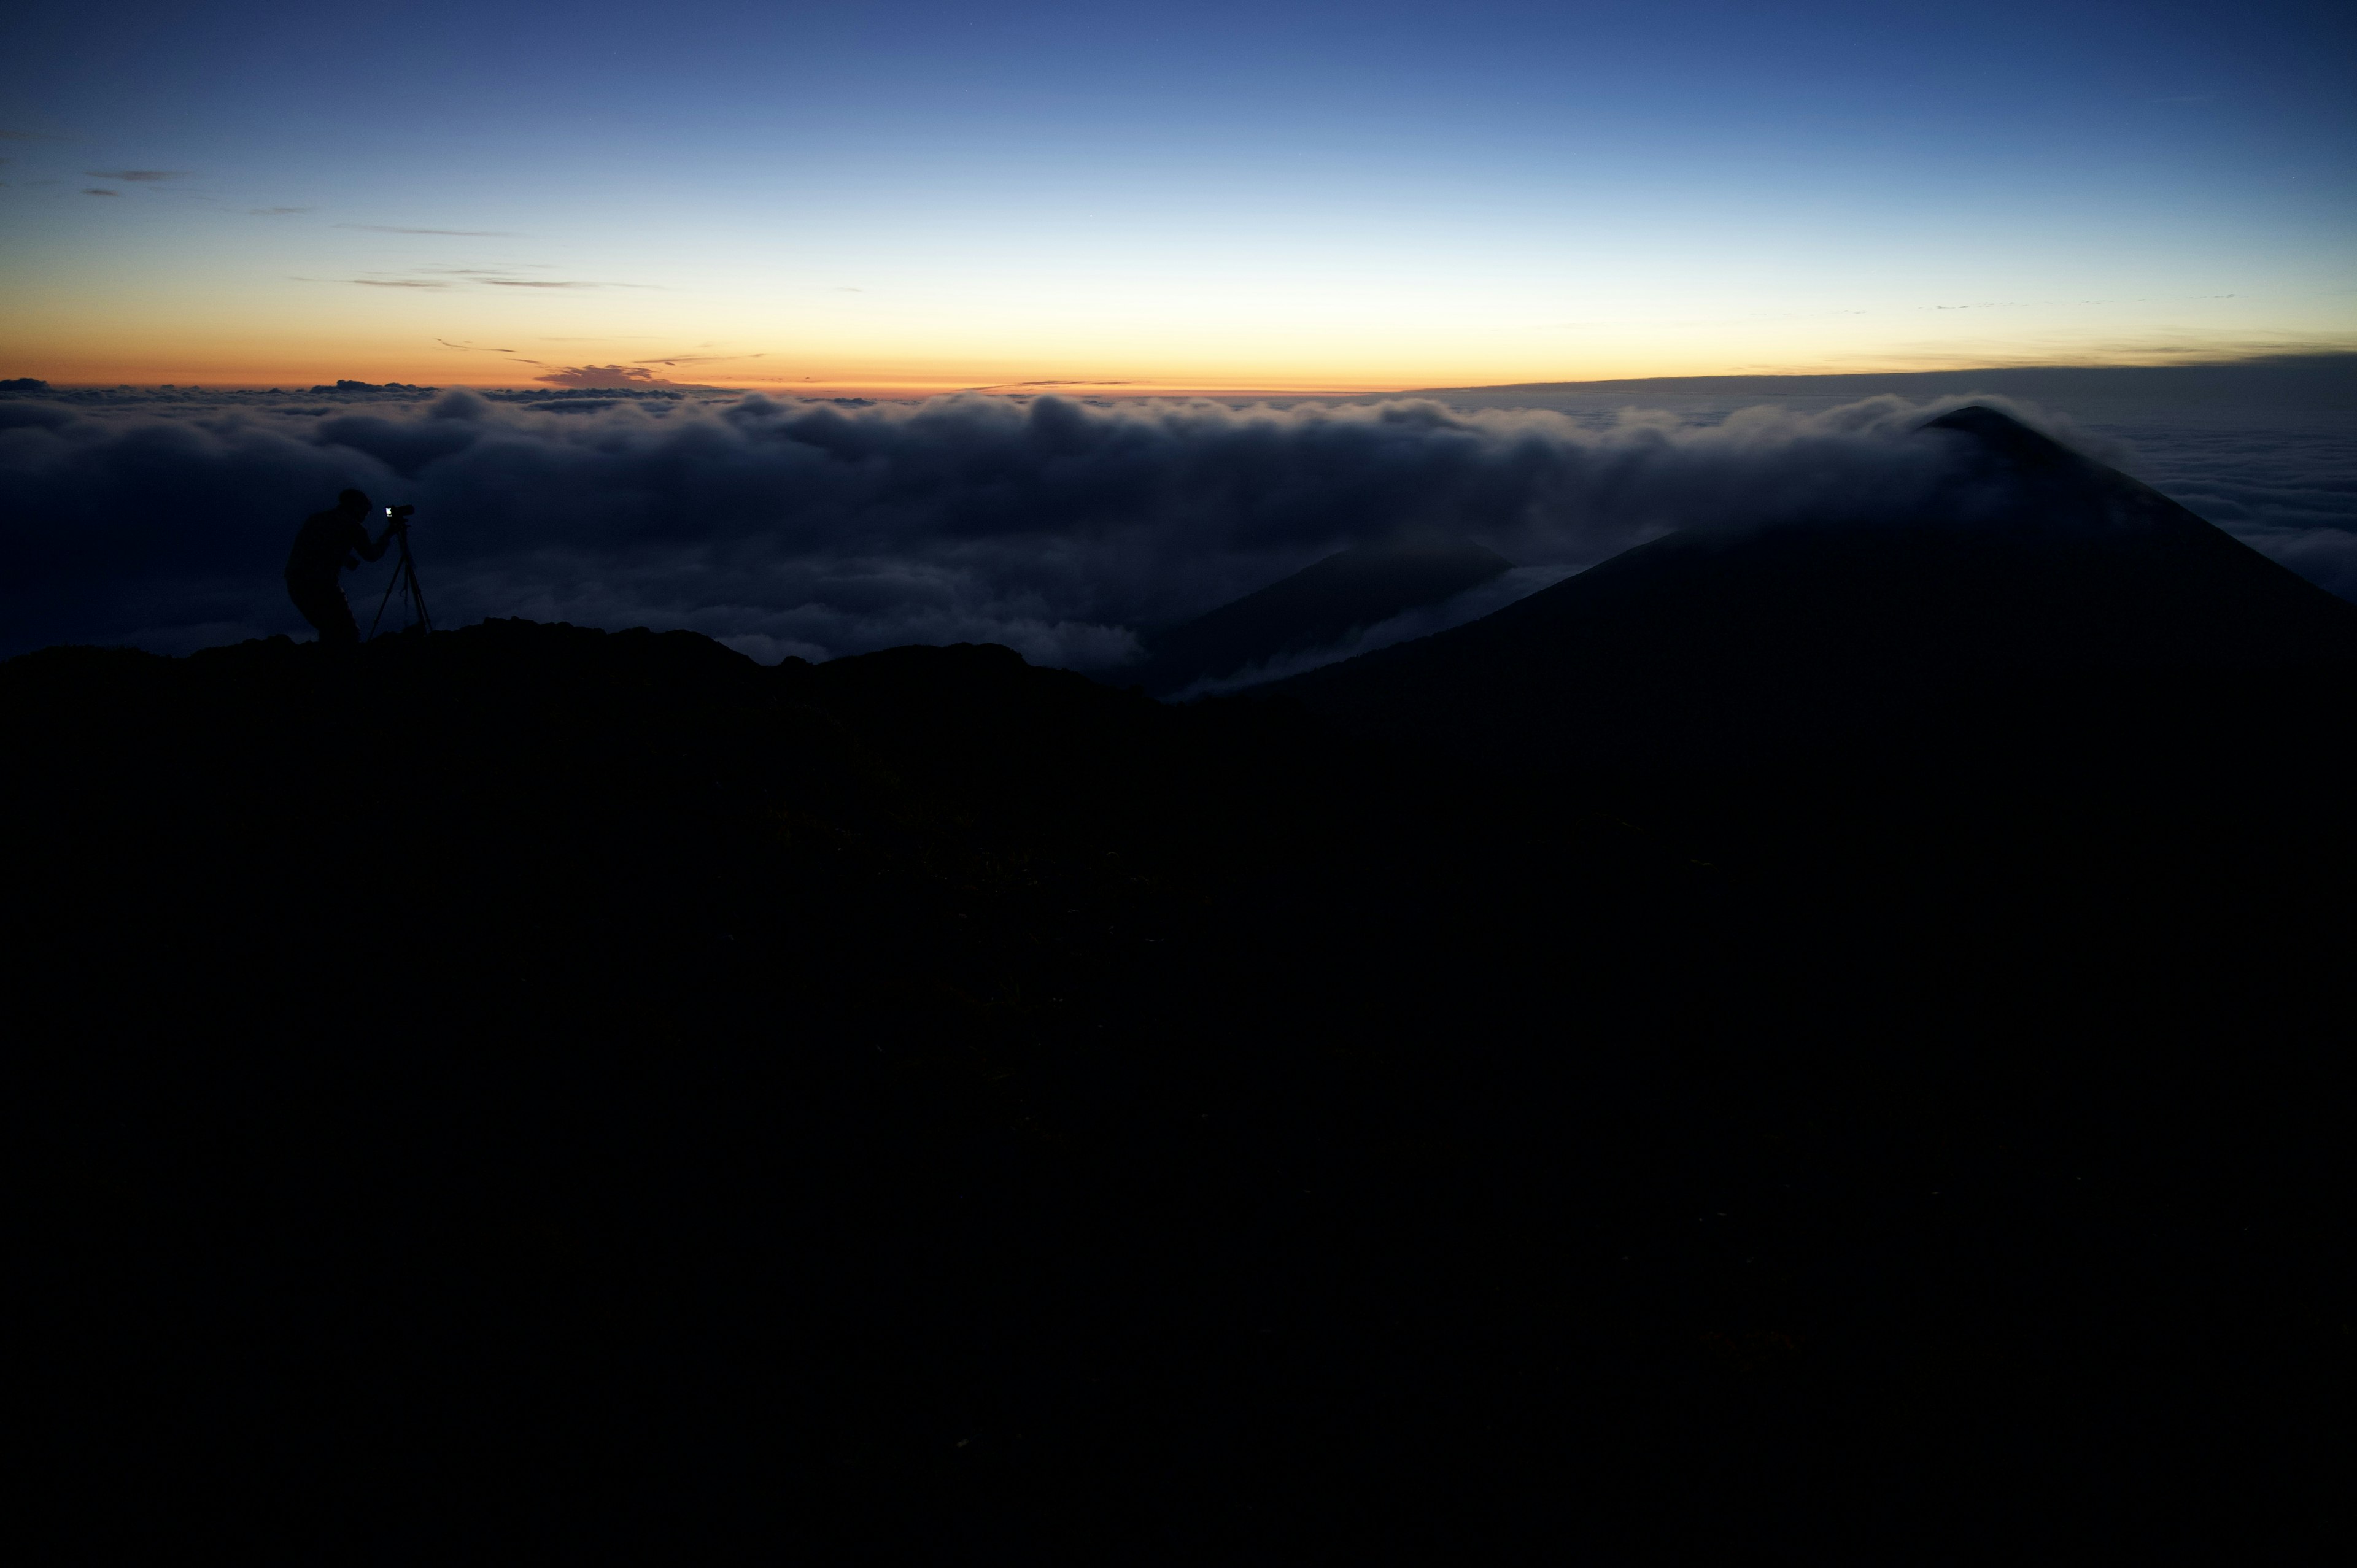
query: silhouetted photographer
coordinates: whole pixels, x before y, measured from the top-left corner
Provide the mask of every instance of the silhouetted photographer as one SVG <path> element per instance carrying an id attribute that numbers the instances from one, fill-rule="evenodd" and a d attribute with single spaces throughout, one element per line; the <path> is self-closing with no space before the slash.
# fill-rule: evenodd
<path id="1" fill-rule="evenodd" d="M 317 629 L 321 645 L 356 646 L 360 632 L 339 581 L 339 573 L 382 558 L 395 535 L 404 530 L 409 507 L 388 512 L 384 533 L 371 542 L 364 521 L 370 510 L 370 499 L 358 489 L 345 489 L 335 509 L 312 514 L 304 523 L 287 560 L 285 575 L 290 597 L 307 621 Z"/>

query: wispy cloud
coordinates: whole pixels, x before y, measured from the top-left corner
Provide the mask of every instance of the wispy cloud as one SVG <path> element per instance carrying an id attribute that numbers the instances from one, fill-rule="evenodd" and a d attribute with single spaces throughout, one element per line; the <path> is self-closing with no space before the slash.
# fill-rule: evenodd
<path id="1" fill-rule="evenodd" d="M 101 197 L 118 197 L 121 193 L 113 189 L 95 188 L 86 188 L 81 193 L 87 196 Z"/>
<path id="2" fill-rule="evenodd" d="M 361 286 L 391 288 L 439 289 L 449 287 L 446 283 L 431 280 L 386 280 L 358 278 L 348 281 Z"/>
<path id="3" fill-rule="evenodd" d="M 190 177 L 193 171 L 178 170 L 127 169 L 115 171 L 85 170 L 86 177 L 110 179 L 131 183 L 152 183 Z"/>
<path id="4" fill-rule="evenodd" d="M 1148 384 L 1135 381 L 1075 380 L 1049 380 L 999 384 L 968 390 L 979 392 L 1021 392 L 1038 389 L 1120 387 Z"/>
<path id="5" fill-rule="evenodd" d="M 427 266 L 414 270 L 432 275 L 470 279 L 488 286 L 565 289 L 654 286 L 591 280 L 554 280 L 518 276 L 519 272 L 554 270 L 546 263 L 523 263 L 517 265 L 497 268 L 475 267 Z"/>
<path id="6" fill-rule="evenodd" d="M 491 237 L 507 238 L 521 237 L 511 231 L 464 231 L 433 228 L 350 223 L 338 223 L 335 227 L 347 230 L 373 232 L 455 237 Z"/>
<path id="7" fill-rule="evenodd" d="M 267 216 L 297 214 L 310 212 L 312 209 L 306 207 L 272 207 L 248 209 L 249 215 Z"/>
<path id="8" fill-rule="evenodd" d="M 690 365 L 718 362 L 732 362 L 766 357 L 766 353 L 758 352 L 746 354 L 685 354 L 671 357 L 645 359 L 634 363 L 640 365 L 659 365 L 674 368 Z"/>
<path id="9" fill-rule="evenodd" d="M 522 356 L 510 348 L 455 342 L 438 338 L 434 340 L 441 346 L 455 350 L 492 354 L 509 358 L 512 362 L 537 367 L 544 366 L 544 361 Z"/>

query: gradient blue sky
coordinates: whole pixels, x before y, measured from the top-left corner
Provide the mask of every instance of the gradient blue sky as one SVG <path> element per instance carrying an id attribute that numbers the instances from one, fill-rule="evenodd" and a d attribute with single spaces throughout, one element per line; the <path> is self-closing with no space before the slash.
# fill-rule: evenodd
<path id="1" fill-rule="evenodd" d="M 0 25 L 0 272 L 7 293 L 0 373 L 70 381 L 298 382 L 336 377 L 516 384 L 585 365 L 714 384 L 909 390 L 1057 380 L 1214 388 L 1372 388 L 1658 374 L 2216 357 L 2357 344 L 2357 27 L 2349 6 L 1554 5 L 26 5 Z"/>

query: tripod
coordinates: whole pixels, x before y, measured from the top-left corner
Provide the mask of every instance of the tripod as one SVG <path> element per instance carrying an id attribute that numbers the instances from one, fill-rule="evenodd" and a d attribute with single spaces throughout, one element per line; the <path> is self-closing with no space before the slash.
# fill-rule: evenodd
<path id="1" fill-rule="evenodd" d="M 395 530 L 399 550 L 393 575 L 370 628 L 369 639 L 373 639 L 384 612 L 396 590 L 402 594 L 408 615 L 414 617 L 414 623 L 430 633 L 432 628 L 425 599 L 418 580 L 409 545 L 409 529 L 404 520 Z"/>

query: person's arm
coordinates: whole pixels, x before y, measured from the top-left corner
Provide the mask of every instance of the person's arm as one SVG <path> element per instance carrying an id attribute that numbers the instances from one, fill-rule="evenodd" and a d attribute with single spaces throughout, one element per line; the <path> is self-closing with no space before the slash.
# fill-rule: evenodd
<path id="1" fill-rule="evenodd" d="M 383 534 L 371 544 L 365 527 L 357 523 L 353 524 L 354 542 L 351 547 L 362 561 L 374 562 L 382 556 L 399 525 L 397 521 L 388 523 Z"/>

